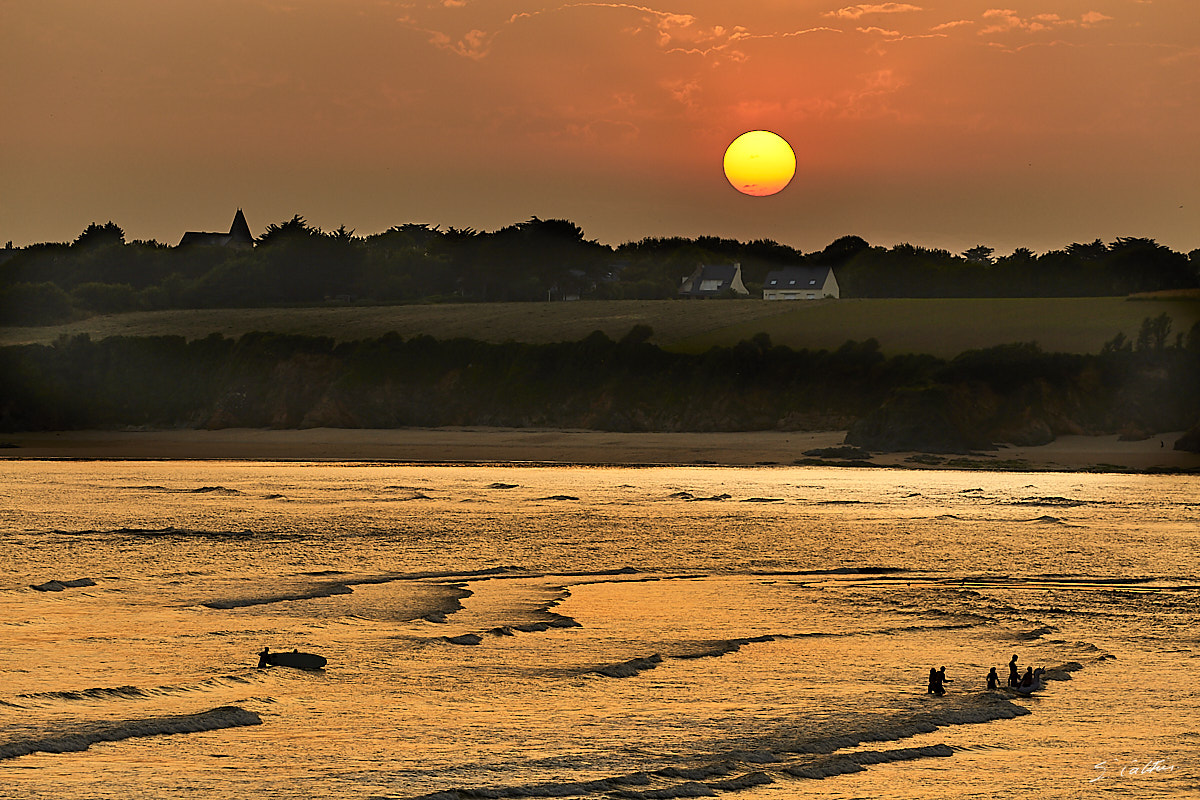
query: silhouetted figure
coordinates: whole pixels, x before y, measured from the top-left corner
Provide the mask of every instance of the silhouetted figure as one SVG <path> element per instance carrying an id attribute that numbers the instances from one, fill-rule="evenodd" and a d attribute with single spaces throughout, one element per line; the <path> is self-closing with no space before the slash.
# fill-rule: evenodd
<path id="1" fill-rule="evenodd" d="M 931 694 L 935 693 L 935 689 L 939 684 L 939 677 L 936 668 L 931 667 L 929 671 L 927 694 Z"/>
<path id="2" fill-rule="evenodd" d="M 931 668 L 930 672 L 928 693 L 940 696 L 945 695 L 945 690 L 944 683 L 948 682 L 945 673 L 945 668 L 944 666 L 939 669 L 935 669 Z"/>
<path id="3" fill-rule="evenodd" d="M 1020 688 L 1028 688 L 1034 686 L 1035 679 L 1032 667 L 1027 667 L 1026 673 L 1022 678 L 1019 684 Z"/>
<path id="4" fill-rule="evenodd" d="M 1009 672 L 1008 685 L 1011 687 L 1015 687 L 1019 685 L 1020 679 L 1017 663 L 1018 656 L 1015 653 L 1009 663 Z"/>
<path id="5" fill-rule="evenodd" d="M 270 658 L 269 647 L 265 647 L 259 654 L 258 668 L 264 668 L 270 665 Z"/>
<path id="6" fill-rule="evenodd" d="M 998 688 L 999 680 L 998 674 L 996 668 L 992 666 L 987 676 L 987 690 L 994 690 Z"/>

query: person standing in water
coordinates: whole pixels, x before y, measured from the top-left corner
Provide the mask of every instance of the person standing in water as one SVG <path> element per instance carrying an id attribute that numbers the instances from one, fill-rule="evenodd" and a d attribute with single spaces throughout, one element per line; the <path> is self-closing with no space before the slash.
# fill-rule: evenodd
<path id="1" fill-rule="evenodd" d="M 264 668 L 270 665 L 270 658 L 269 647 L 265 647 L 259 654 L 258 668 Z"/>
<path id="2" fill-rule="evenodd" d="M 1009 663 L 1009 672 L 1008 685 L 1011 687 L 1015 687 L 1019 685 L 1020 681 L 1020 676 L 1017 664 L 1018 657 L 1015 653 Z"/>
<path id="3" fill-rule="evenodd" d="M 929 685 L 927 692 L 940 696 L 944 695 L 946 691 L 944 685 L 949 680 L 944 673 L 946 669 L 944 666 L 939 669 L 930 668 Z"/>
<path id="4" fill-rule="evenodd" d="M 999 680 L 996 668 L 993 666 L 987 676 L 987 690 L 994 690 L 998 688 L 998 682 Z"/>

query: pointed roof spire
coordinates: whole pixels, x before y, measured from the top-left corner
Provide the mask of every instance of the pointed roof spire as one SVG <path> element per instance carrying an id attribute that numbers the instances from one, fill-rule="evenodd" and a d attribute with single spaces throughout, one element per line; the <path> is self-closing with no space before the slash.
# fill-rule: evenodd
<path id="1" fill-rule="evenodd" d="M 254 240 L 242 210 L 238 207 L 229 232 L 230 244 L 240 244 L 253 246 Z"/>

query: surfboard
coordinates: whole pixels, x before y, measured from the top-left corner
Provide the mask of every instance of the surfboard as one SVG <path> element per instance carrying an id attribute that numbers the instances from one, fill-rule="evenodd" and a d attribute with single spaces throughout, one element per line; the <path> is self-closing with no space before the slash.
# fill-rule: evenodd
<path id="1" fill-rule="evenodd" d="M 314 654 L 298 652 L 278 652 L 268 654 L 268 660 L 271 665 L 286 666 L 300 669 L 315 670 L 324 668 L 327 662 L 326 658 Z"/>

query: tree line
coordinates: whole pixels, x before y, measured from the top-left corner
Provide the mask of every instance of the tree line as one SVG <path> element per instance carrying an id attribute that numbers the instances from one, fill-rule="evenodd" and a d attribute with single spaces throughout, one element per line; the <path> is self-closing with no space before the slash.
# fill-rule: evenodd
<path id="1" fill-rule="evenodd" d="M 386 336 L 343 343 L 322 337 L 252 333 L 233 339 L 216 334 L 190 341 L 180 336 L 88 338 L 63 336 L 53 344 L 0 347 L 0 431 L 59 430 L 142 426 L 158 428 L 305 427 L 376 428 L 456 426 L 544 427 L 631 431 L 851 430 L 865 446 L 901 450 L 975 448 L 998 442 L 1041 444 L 1062 433 L 1123 433 L 1141 437 L 1200 424 L 1200 323 L 1183 336 L 1170 337 L 1170 320 L 1147 319 L 1135 344 L 1116 339 L 1093 356 L 1045 353 L 1033 342 L 966 352 L 949 361 L 926 355 L 884 355 L 877 341 L 849 342 L 832 351 L 797 350 L 774 344 L 766 334 L 700 354 L 671 353 L 648 342 L 653 331 L 641 324 L 617 341 L 598 331 L 579 341 L 544 344 Z"/>
<path id="2" fill-rule="evenodd" d="M 244 307 L 362 303 L 541 301 L 561 299 L 663 299 L 675 297 L 682 280 L 700 264 L 740 263 L 751 298 L 758 298 L 768 271 L 793 266 L 833 266 L 844 297 L 969 297 L 1103 296 L 1200 287 L 1200 249 L 1184 255 L 1147 238 L 1120 237 L 1110 242 L 1075 243 L 1039 255 L 1024 247 L 1002 257 L 983 244 L 959 254 L 902 243 L 890 247 L 874 246 L 858 236 L 843 236 L 819 251 L 807 252 L 765 238 L 748 242 L 713 236 L 649 238 L 612 247 L 586 238 L 582 228 L 568 220 L 532 218 L 491 232 L 408 223 L 365 237 L 343 227 L 327 232 L 297 216 L 268 226 L 252 250 L 199 245 L 172 247 L 153 241 L 127 241 L 123 230 L 113 222 L 89 225 L 74 241 L 0 250 L 0 324 L 52 324 L 85 314 L 181 308 Z"/>

